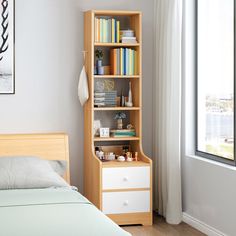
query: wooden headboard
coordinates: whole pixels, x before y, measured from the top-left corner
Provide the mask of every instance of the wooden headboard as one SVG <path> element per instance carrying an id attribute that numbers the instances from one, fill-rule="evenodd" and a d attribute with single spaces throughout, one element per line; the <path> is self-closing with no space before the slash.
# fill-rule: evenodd
<path id="1" fill-rule="evenodd" d="M 68 164 L 68 168 L 64 178 L 70 184 L 69 160 L 68 135 L 64 134 L 13 134 L 5 134 L 0 136 L 0 156 L 36 156 L 48 160 L 66 160 Z"/>

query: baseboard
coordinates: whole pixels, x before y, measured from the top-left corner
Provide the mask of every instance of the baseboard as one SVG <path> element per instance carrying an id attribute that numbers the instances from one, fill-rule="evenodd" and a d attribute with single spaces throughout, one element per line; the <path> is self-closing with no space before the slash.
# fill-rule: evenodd
<path id="1" fill-rule="evenodd" d="M 183 222 L 184 222 L 196 229 L 209 236 L 227 236 L 227 235 L 212 227 L 197 219 L 191 216 L 184 212 L 183 213 Z"/>

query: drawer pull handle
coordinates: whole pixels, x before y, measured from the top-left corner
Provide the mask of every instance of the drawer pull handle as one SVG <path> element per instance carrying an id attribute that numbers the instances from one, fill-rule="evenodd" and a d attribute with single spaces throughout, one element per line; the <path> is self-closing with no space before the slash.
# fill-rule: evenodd
<path id="1" fill-rule="evenodd" d="M 124 206 L 128 206 L 128 201 L 127 199 L 124 203 Z"/>
<path id="2" fill-rule="evenodd" d="M 124 177 L 123 179 L 124 181 L 128 181 L 128 177 Z"/>

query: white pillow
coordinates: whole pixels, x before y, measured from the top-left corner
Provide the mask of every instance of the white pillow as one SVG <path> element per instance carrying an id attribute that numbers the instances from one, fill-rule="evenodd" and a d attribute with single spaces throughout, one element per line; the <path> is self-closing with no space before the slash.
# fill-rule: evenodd
<path id="1" fill-rule="evenodd" d="M 65 180 L 56 173 L 53 168 L 48 161 L 35 157 L 0 157 L 0 190 L 11 189 L 22 189 L 37 188 L 60 187 L 69 187 Z"/>

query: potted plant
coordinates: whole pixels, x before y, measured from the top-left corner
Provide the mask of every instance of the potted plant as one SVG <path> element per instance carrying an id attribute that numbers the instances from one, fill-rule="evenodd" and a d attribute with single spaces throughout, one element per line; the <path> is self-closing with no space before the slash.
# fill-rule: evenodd
<path id="1" fill-rule="evenodd" d="M 97 65 L 98 69 L 100 67 L 102 67 L 103 52 L 101 49 L 97 49 L 95 52 L 95 55 L 97 59 Z"/>
<path id="2" fill-rule="evenodd" d="M 116 113 L 115 117 L 113 118 L 117 120 L 117 129 L 123 129 L 123 119 L 126 119 L 126 114 L 122 112 L 117 112 L 119 113 Z"/>

